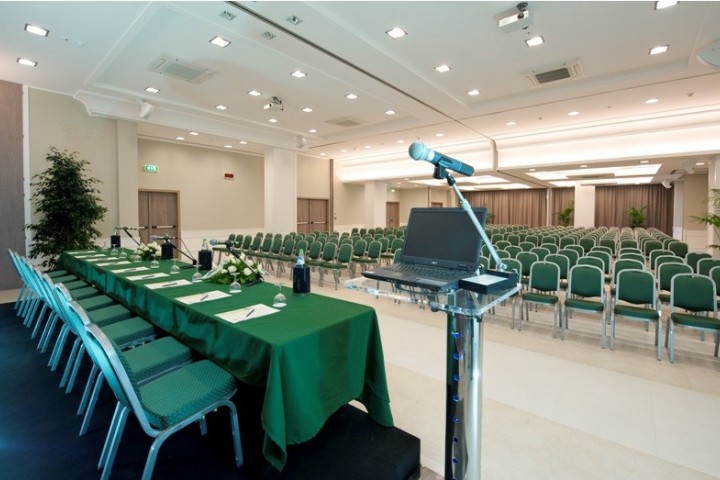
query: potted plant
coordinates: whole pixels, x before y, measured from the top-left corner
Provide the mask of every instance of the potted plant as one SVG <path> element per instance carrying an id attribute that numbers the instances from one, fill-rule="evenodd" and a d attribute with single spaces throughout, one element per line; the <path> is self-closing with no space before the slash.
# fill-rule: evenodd
<path id="1" fill-rule="evenodd" d="M 691 217 L 699 223 L 713 228 L 715 237 L 720 237 L 720 216 L 716 212 L 720 206 L 720 189 L 713 188 L 710 195 L 705 199 L 710 211 L 702 216 L 695 216 Z M 707 247 L 715 249 L 720 249 L 720 245 L 716 244 L 712 244 Z"/>
<path id="2" fill-rule="evenodd" d="M 573 220 L 574 204 L 574 200 L 571 200 L 568 206 L 560 212 L 556 213 L 559 219 L 562 226 L 569 226 Z"/>
<path id="3" fill-rule="evenodd" d="M 648 204 L 644 206 L 639 208 L 633 207 L 629 208 L 626 212 L 630 218 L 630 227 L 635 228 L 639 228 L 644 227 L 646 217 L 643 212 L 648 208 Z"/>
<path id="4" fill-rule="evenodd" d="M 38 217 L 37 223 L 25 225 L 33 234 L 29 258 L 43 258 L 42 267 L 54 268 L 61 253 L 67 250 L 86 249 L 94 247 L 94 239 L 101 235 L 94 225 L 103 219 L 108 209 L 101 204 L 99 193 L 95 186 L 100 180 L 86 176 L 86 166 L 89 162 L 77 158 L 77 152 L 60 151 L 52 146 L 45 159 L 51 164 L 44 172 L 34 175 L 30 184 L 33 190 L 31 201 L 35 213 Z"/>

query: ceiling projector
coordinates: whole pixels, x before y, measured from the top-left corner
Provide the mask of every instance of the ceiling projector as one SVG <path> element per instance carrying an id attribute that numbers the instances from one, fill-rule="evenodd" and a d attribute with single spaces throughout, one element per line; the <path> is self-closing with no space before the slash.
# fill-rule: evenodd
<path id="1" fill-rule="evenodd" d="M 282 101 L 280 98 L 276 97 L 272 97 L 271 102 L 263 106 L 264 110 L 277 111 L 283 111 L 283 106 Z"/>

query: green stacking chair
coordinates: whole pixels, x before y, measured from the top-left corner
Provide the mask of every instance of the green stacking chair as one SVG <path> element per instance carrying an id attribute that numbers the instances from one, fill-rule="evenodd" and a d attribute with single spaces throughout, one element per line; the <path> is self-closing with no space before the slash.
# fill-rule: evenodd
<path id="1" fill-rule="evenodd" d="M 667 320 L 666 339 L 666 345 L 669 349 L 669 359 L 672 364 L 675 358 L 675 327 L 689 328 L 703 332 L 708 331 L 713 332 L 715 339 L 714 357 L 717 357 L 720 344 L 720 321 L 717 316 L 717 290 L 715 282 L 709 276 L 688 273 L 675 275 L 672 279 L 670 308 L 671 312 Z"/>
<path id="2" fill-rule="evenodd" d="M 329 242 L 324 245 L 321 254 L 318 258 L 314 260 L 310 260 L 306 261 L 306 264 L 317 269 L 319 273 L 319 286 L 323 286 L 324 282 L 325 264 L 334 261 L 336 256 L 338 245 L 334 243 Z"/>
<path id="3" fill-rule="evenodd" d="M 662 255 L 655 257 L 654 261 L 653 270 L 657 276 L 660 266 L 665 263 L 680 263 L 684 264 L 684 259 L 680 257 L 673 255 Z"/>
<path id="4" fill-rule="evenodd" d="M 522 327 L 523 309 L 525 313 L 525 317 L 529 322 L 529 304 L 540 305 L 553 306 L 553 325 L 552 330 L 553 338 L 556 338 L 557 330 L 561 323 L 559 289 L 560 291 L 560 267 L 555 263 L 547 261 L 539 261 L 532 263 L 527 291 L 521 293 L 513 303 L 512 327 L 514 330 L 515 322 L 515 301 L 520 300 L 520 314 L 519 331 Z"/>
<path id="5" fill-rule="evenodd" d="M 671 242 L 667 244 L 667 249 L 673 252 L 676 256 L 680 257 L 684 259 L 689 251 L 689 247 L 687 243 L 678 241 L 674 241 L 676 242 Z"/>
<path id="6" fill-rule="evenodd" d="M 685 261 L 693 270 L 693 272 L 697 273 L 697 265 L 700 260 L 706 258 L 713 258 L 709 253 L 702 251 L 694 251 L 692 252 L 688 252 L 685 257 Z"/>
<path id="7" fill-rule="evenodd" d="M 709 276 L 710 270 L 715 267 L 720 266 L 720 259 L 712 258 L 701 258 L 697 264 L 697 273 L 703 275 Z"/>
<path id="8" fill-rule="evenodd" d="M 647 323 L 655 323 L 655 340 L 657 361 L 662 359 L 662 327 L 660 306 L 656 293 L 656 282 L 653 274 L 640 268 L 628 268 L 618 271 L 614 299 L 614 306 L 611 311 L 610 324 L 610 349 L 615 350 L 616 317 L 621 317 L 632 320 L 636 320 Z M 606 334 L 605 323 L 603 325 L 603 338 Z"/>
<path id="9" fill-rule="evenodd" d="M 335 282 L 336 291 L 338 287 L 340 274 L 342 270 L 347 269 L 350 275 L 350 262 L 352 255 L 352 245 L 348 243 L 339 246 L 337 254 L 337 257 L 329 261 L 324 261 L 321 266 L 325 272 L 332 270 Z"/>
<path id="10" fill-rule="evenodd" d="M 571 311 L 581 311 L 600 315 L 602 327 L 604 328 L 606 309 L 607 304 L 606 299 L 604 276 L 602 268 L 594 265 L 584 264 L 579 264 L 571 268 L 569 275 L 568 287 L 563 309 L 564 317 L 564 324 L 561 330 L 561 338 L 564 338 L 564 333 L 568 328 L 568 318 Z M 604 337 L 602 345 L 604 349 Z"/>
<path id="11" fill-rule="evenodd" d="M 672 279 L 675 275 L 683 273 L 693 273 L 692 268 L 684 262 L 678 263 L 669 262 L 660 264 L 656 272 L 658 287 L 658 301 L 662 304 L 669 304 L 671 300 L 671 295 Z"/>
<path id="12" fill-rule="evenodd" d="M 656 261 L 658 257 L 663 256 L 675 256 L 671 251 L 663 249 L 654 249 L 650 254 L 648 258 L 648 264 L 651 270 L 655 272 L 656 266 Z"/>
<path id="13" fill-rule="evenodd" d="M 128 415 L 134 413 L 143 431 L 153 439 L 142 475 L 143 480 L 151 479 L 159 449 L 168 437 L 191 423 L 200 422 L 202 433 L 206 431 L 205 416 L 222 407 L 229 409 L 236 466 L 240 467 L 243 462 L 239 427 L 236 407 L 231 400 L 236 391 L 234 377 L 209 360 L 203 360 L 183 366 L 141 385 L 127 372 L 127 360 L 119 355 L 102 331 L 94 325 L 88 325 L 86 346 L 94 361 L 102 371 L 118 402 L 98 466 L 102 471 L 101 480 L 109 479 Z M 75 303 L 70 307 L 75 310 Z"/>

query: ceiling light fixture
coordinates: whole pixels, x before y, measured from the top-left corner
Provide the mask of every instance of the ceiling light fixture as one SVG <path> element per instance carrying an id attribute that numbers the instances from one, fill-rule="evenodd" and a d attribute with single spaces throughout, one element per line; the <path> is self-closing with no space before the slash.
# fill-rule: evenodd
<path id="1" fill-rule="evenodd" d="M 258 91 L 255 90 L 247 91 L 248 95 L 254 96 L 258 96 L 262 95 L 262 93 Z"/>
<path id="2" fill-rule="evenodd" d="M 313 134 L 318 132 L 317 129 L 313 128 L 312 128 L 308 130 L 309 133 L 313 133 Z"/>
<path id="3" fill-rule="evenodd" d="M 679 2 L 676 0 L 660 0 L 655 2 L 655 9 L 658 10 L 671 7 L 677 4 Z"/>
<path id="4" fill-rule="evenodd" d="M 668 51 L 669 47 L 669 45 L 665 44 L 667 45 L 661 45 L 653 47 L 649 50 L 649 54 L 652 55 L 656 55 L 664 53 Z"/>
<path id="5" fill-rule="evenodd" d="M 226 40 L 219 36 L 214 36 L 209 42 L 219 47 L 224 48 L 228 46 L 231 42 L 227 40 Z"/>
<path id="6" fill-rule="evenodd" d="M 25 58 L 17 58 L 17 63 L 18 63 L 25 66 L 36 67 L 38 63 L 35 61 Z"/>
<path id="7" fill-rule="evenodd" d="M 230 149 L 233 147 L 231 145 L 227 144 L 223 146 L 225 147 L 223 148 Z"/>
<path id="8" fill-rule="evenodd" d="M 358 95 L 357 95 L 353 93 L 350 93 L 345 96 L 347 99 L 354 100 L 358 98 Z"/>
<path id="9" fill-rule="evenodd" d="M 185 139 L 186 138 L 182 136 L 178 136 L 177 138 L 176 136 L 176 140 L 180 141 L 184 141 Z"/>
<path id="10" fill-rule="evenodd" d="M 224 111 L 228 109 L 228 107 L 224 105 L 220 104 L 218 106 L 217 104 L 215 108 L 218 110 Z"/>
<path id="11" fill-rule="evenodd" d="M 297 70 L 293 72 L 292 71 L 291 75 L 296 78 L 302 78 L 306 76 L 307 76 L 307 74 L 299 70 Z"/>
<path id="12" fill-rule="evenodd" d="M 526 39 L 525 42 L 526 43 L 528 47 L 532 47 L 540 45 L 544 43 L 544 38 L 542 35 L 538 35 Z"/>
<path id="13" fill-rule="evenodd" d="M 577 116 L 581 113 L 578 111 L 572 111 L 567 113 L 568 116 Z"/>
<path id="14" fill-rule="evenodd" d="M 657 103 L 659 102 L 659 98 L 650 98 L 646 100 L 643 102 L 646 104 L 652 104 Z"/>
<path id="15" fill-rule="evenodd" d="M 401 28 L 396 26 L 390 30 L 386 31 L 385 33 L 389 36 L 394 39 L 397 39 L 403 37 L 408 33 Z"/>
<path id="16" fill-rule="evenodd" d="M 277 123 L 278 121 L 278 120 L 274 118 L 270 118 L 268 121 L 268 122 L 273 123 Z"/>
<path id="17" fill-rule="evenodd" d="M 30 33 L 41 36 L 46 37 L 48 36 L 49 32 L 49 31 L 43 28 L 36 25 L 26 24 L 25 25 L 24 30 Z"/>
<path id="18" fill-rule="evenodd" d="M 436 132 L 435 137 L 442 137 L 445 135 L 442 133 L 437 133 Z"/>
<path id="19" fill-rule="evenodd" d="M 300 18 L 294 15 L 291 15 L 291 16 L 287 18 L 287 21 L 293 25 L 297 25 L 301 23 L 302 23 L 303 20 Z"/>
<path id="20" fill-rule="evenodd" d="M 313 109 L 309 107 L 305 107 L 301 110 L 306 113 L 310 113 L 313 112 Z"/>
<path id="21" fill-rule="evenodd" d="M 244 140 L 240 140 L 239 143 L 239 144 L 246 145 L 248 142 Z"/>
<path id="22" fill-rule="evenodd" d="M 154 87 L 149 86 L 145 88 L 145 90 L 146 92 L 155 94 L 160 92 L 160 90 Z"/>
<path id="23" fill-rule="evenodd" d="M 192 136 L 198 136 L 199 134 L 198 132 L 194 131 L 190 131 L 188 134 Z"/>
<path id="24" fill-rule="evenodd" d="M 450 71 L 451 69 L 452 68 L 445 64 L 443 64 L 436 67 L 435 68 L 436 71 L 440 73 L 444 73 Z"/>
<path id="25" fill-rule="evenodd" d="M 393 110 L 388 110 L 384 112 L 387 115 L 393 115 L 397 113 Z"/>
<path id="26" fill-rule="evenodd" d="M 478 89 L 474 89 L 469 91 L 466 93 L 470 96 L 476 96 L 480 94 L 480 91 Z"/>
<path id="27" fill-rule="evenodd" d="M 509 121 L 504 124 L 507 126 L 512 126 L 516 125 L 516 122 L 514 121 Z"/>

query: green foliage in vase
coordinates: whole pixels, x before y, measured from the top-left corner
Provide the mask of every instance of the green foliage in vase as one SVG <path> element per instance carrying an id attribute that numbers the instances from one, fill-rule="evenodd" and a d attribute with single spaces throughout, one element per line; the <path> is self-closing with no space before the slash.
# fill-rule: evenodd
<path id="1" fill-rule="evenodd" d="M 77 158 L 77 152 L 60 151 L 52 146 L 45 159 L 51 164 L 46 170 L 33 176 L 31 183 L 32 192 L 31 201 L 35 213 L 38 217 L 37 223 L 25 225 L 32 233 L 32 240 L 29 254 L 30 258 L 43 258 L 42 267 L 54 268 L 61 253 L 67 250 L 89 249 L 94 247 L 94 240 L 102 234 L 95 228 L 95 224 L 104 218 L 108 208 L 103 206 L 95 185 L 102 182 L 94 178 L 87 177 L 86 167 L 89 162 Z"/>
<path id="2" fill-rule="evenodd" d="M 645 226 L 646 215 L 643 212 L 648 208 L 648 204 L 639 208 L 633 207 L 629 208 L 626 212 L 630 218 L 630 227 L 635 228 L 640 228 Z"/>
<path id="3" fill-rule="evenodd" d="M 573 220 L 574 206 L 574 200 L 571 200 L 568 207 L 557 213 L 559 219 L 562 226 L 569 226 Z"/>

